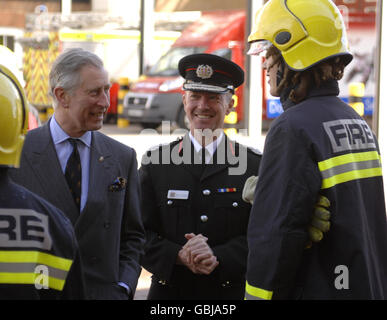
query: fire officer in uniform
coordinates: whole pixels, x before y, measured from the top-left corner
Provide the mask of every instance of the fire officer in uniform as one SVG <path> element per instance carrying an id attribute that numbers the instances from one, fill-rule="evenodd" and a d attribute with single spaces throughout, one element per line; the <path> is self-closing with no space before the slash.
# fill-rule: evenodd
<path id="1" fill-rule="evenodd" d="M 154 148 L 144 155 L 140 171 L 143 219 L 146 232 L 145 254 L 142 260 L 142 265 L 153 274 L 148 299 L 243 299 L 247 256 L 246 232 L 251 205 L 242 200 L 242 191 L 247 178 L 257 173 L 261 157 L 258 153 L 229 139 L 222 131 L 225 116 L 232 110 L 234 103 L 232 96 L 236 88 L 244 82 L 244 72 L 239 66 L 228 60 L 211 54 L 195 54 L 184 57 L 179 63 L 179 74 L 185 78 L 183 101 L 185 111 L 190 123 L 190 132 L 180 139 L 172 143 Z"/>
<path id="2" fill-rule="evenodd" d="M 0 68 L 0 216 L 0 299 L 84 299 L 84 294 L 79 252 L 73 229 L 69 221 L 63 213 L 43 199 L 24 188 L 12 182 L 8 175 L 9 168 L 15 168 L 19 167 L 21 153 L 28 124 L 28 106 L 22 87 L 14 74 L 6 66 L 7 57 L 13 53 L 6 48 L 1 47 L 0 54 L 2 58 Z"/>
<path id="3" fill-rule="evenodd" d="M 179 63 L 179 73 L 185 79 L 183 101 L 185 111 L 190 123 L 190 132 L 180 139 L 170 144 L 155 148 L 144 155 L 140 172 L 142 191 L 143 219 L 146 230 L 145 254 L 141 264 L 153 274 L 148 299 L 242 299 L 244 290 L 244 277 L 247 253 L 246 232 L 247 223 L 251 206 L 242 200 L 242 191 L 246 179 L 257 172 L 261 155 L 231 140 L 222 132 L 224 117 L 231 111 L 234 101 L 232 97 L 235 89 L 244 82 L 244 72 L 238 65 L 226 59 L 211 54 L 195 54 L 184 57 Z"/>
<path id="4" fill-rule="evenodd" d="M 254 28 L 248 39 L 252 43 L 251 54 L 258 54 L 266 49 L 266 60 L 264 64 L 269 80 L 270 94 L 280 97 L 284 112 L 274 121 L 266 138 L 264 152 L 259 171 L 259 177 L 247 233 L 249 252 L 247 267 L 246 299 L 387 299 L 387 230 L 381 164 L 378 143 L 367 123 L 356 112 L 337 97 L 339 93 L 338 80 L 343 76 L 345 66 L 353 59 L 347 48 L 346 32 L 340 12 L 331 0 L 270 0 L 257 13 Z M 308 250 L 303 250 L 307 239 L 307 225 L 311 218 L 310 212 L 320 192 L 328 197 L 331 203 L 331 228 L 325 239 Z"/>

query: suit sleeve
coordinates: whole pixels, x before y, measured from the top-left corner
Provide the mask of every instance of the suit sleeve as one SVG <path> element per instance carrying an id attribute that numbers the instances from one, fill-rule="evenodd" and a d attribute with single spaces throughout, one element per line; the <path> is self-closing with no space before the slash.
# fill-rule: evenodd
<path id="1" fill-rule="evenodd" d="M 142 165 L 139 171 L 141 184 L 142 200 L 142 212 L 145 230 L 146 230 L 146 238 L 145 253 L 142 259 L 142 265 L 150 272 L 160 279 L 165 280 L 170 280 L 173 270 L 175 266 L 178 253 L 181 248 L 179 244 L 173 242 L 165 238 L 160 228 L 161 224 L 160 217 L 160 213 L 157 206 L 157 200 L 152 182 L 150 171 L 150 165 Z"/>
<path id="2" fill-rule="evenodd" d="M 141 218 L 140 205 L 140 187 L 137 166 L 136 154 L 134 150 L 131 150 L 130 158 L 128 159 L 129 165 L 129 169 L 126 188 L 126 195 L 121 234 L 120 245 L 120 261 L 119 282 L 123 282 L 130 286 L 132 299 L 137 285 L 138 278 L 141 272 L 140 260 L 143 250 L 144 239 L 145 235 Z"/>
<path id="3" fill-rule="evenodd" d="M 249 253 L 247 267 L 246 299 L 284 299 L 288 298 L 296 276 L 308 237 L 307 229 L 321 185 L 321 180 L 317 166 L 313 159 L 313 147 L 308 145 L 308 138 L 291 127 L 286 119 L 276 123 L 271 129 L 266 139 L 264 152 L 259 172 L 259 178 L 249 222 L 248 231 L 248 241 Z"/>
<path id="4" fill-rule="evenodd" d="M 219 266 L 214 270 L 217 270 L 219 275 L 219 280 L 222 284 L 227 281 L 233 281 L 233 280 L 237 282 L 241 281 L 240 277 L 245 275 L 247 254 L 248 254 L 246 236 L 245 235 L 241 236 L 238 236 L 231 239 L 228 242 L 221 245 L 215 246 L 212 249 L 219 262 Z"/>
<path id="5" fill-rule="evenodd" d="M 74 259 L 68 274 L 64 288 L 62 294 L 61 299 L 66 300 L 81 300 L 86 299 L 84 284 L 82 267 L 80 255 L 77 243 L 75 239 L 75 234 L 74 236 L 74 244 L 73 244 L 75 252 Z"/>

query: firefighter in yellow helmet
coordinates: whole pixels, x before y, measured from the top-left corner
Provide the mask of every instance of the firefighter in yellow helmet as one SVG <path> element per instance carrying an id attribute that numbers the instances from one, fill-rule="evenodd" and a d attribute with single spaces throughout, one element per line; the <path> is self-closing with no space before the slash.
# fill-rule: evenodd
<path id="1" fill-rule="evenodd" d="M 284 111 L 273 123 L 267 135 L 247 234 L 249 251 L 247 267 L 246 299 L 387 299 L 387 228 L 380 154 L 377 139 L 366 122 L 350 107 L 339 99 L 338 80 L 343 76 L 345 66 L 353 59 L 348 47 L 345 28 L 339 11 L 331 0 L 270 0 L 257 13 L 253 30 L 248 39 L 251 44 L 250 54 L 267 53 L 263 66 L 267 73 L 271 94 L 280 98 Z M 307 227 L 310 220 L 313 206 L 321 193 L 331 201 L 331 228 L 322 241 L 304 251 L 305 244 L 308 240 Z"/>
<path id="2" fill-rule="evenodd" d="M 11 53 L 6 47 L 0 46 L 0 194 L 0 299 L 83 299 L 83 283 L 78 250 L 73 229 L 70 223 L 59 210 L 43 199 L 22 187 L 12 182 L 8 175 L 8 169 L 19 167 L 20 157 L 28 124 L 28 111 L 27 102 L 21 85 L 14 73 L 5 64 L 6 59 Z"/>

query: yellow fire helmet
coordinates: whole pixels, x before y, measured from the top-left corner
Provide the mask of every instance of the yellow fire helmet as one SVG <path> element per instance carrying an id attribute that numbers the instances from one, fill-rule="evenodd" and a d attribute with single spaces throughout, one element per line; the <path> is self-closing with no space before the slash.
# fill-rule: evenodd
<path id="1" fill-rule="evenodd" d="M 287 65 L 292 69 L 296 71 L 306 70 L 321 61 L 328 58 L 336 56 L 343 56 L 346 65 L 352 60 L 352 55 L 349 51 L 348 44 L 344 22 L 340 12 L 333 2 L 329 0 L 270 0 L 261 8 L 256 13 L 253 29 L 247 40 L 253 44 L 248 54 L 256 55 L 266 49 L 268 45 L 273 45 L 279 49 Z"/>
<path id="2" fill-rule="evenodd" d="M 7 167 L 19 167 L 20 163 L 20 157 L 28 127 L 28 107 L 23 88 L 12 70 L 14 68 L 15 58 L 13 52 L 6 47 L 0 45 L 0 166 Z"/>

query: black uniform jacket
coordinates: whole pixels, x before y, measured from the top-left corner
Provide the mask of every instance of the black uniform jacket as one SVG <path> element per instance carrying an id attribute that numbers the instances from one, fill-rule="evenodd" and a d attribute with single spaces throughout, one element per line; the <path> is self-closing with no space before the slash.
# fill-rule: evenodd
<path id="1" fill-rule="evenodd" d="M 140 172 L 142 192 L 142 201 L 143 219 L 146 230 L 146 245 L 142 265 L 153 274 L 151 286 L 148 299 L 243 299 L 247 254 L 246 231 L 251 206 L 243 201 L 241 196 L 245 180 L 252 175 L 257 175 L 261 155 L 224 137 L 214 154 L 212 164 L 201 164 L 188 135 L 186 136 L 170 144 L 158 147 L 144 155 Z M 187 240 L 183 237 L 187 233 L 202 234 L 208 238 L 208 243 L 220 263 L 210 275 L 195 275 L 187 267 L 175 265 L 178 253 Z"/>
<path id="2" fill-rule="evenodd" d="M 15 300 L 26 299 L 30 300 L 49 299 L 81 299 L 85 298 L 79 250 L 72 225 L 62 212 L 43 199 L 11 181 L 7 175 L 3 175 L 0 170 L 0 266 L 1 273 L 0 278 L 0 299 L 10 299 Z"/>
<path id="3" fill-rule="evenodd" d="M 288 108 L 284 105 L 285 112 L 274 121 L 266 138 L 264 153 L 259 172 L 259 178 L 249 224 L 248 233 L 249 256 L 247 271 L 247 297 L 267 298 L 342 299 L 387 299 L 387 231 L 382 174 L 379 150 L 376 138 L 364 119 L 338 98 L 338 85 L 336 81 L 330 81 L 311 91 L 307 99 Z M 307 230 L 319 192 L 331 201 L 331 228 L 320 243 L 315 244 L 309 249 L 304 249 L 308 239 Z"/>

